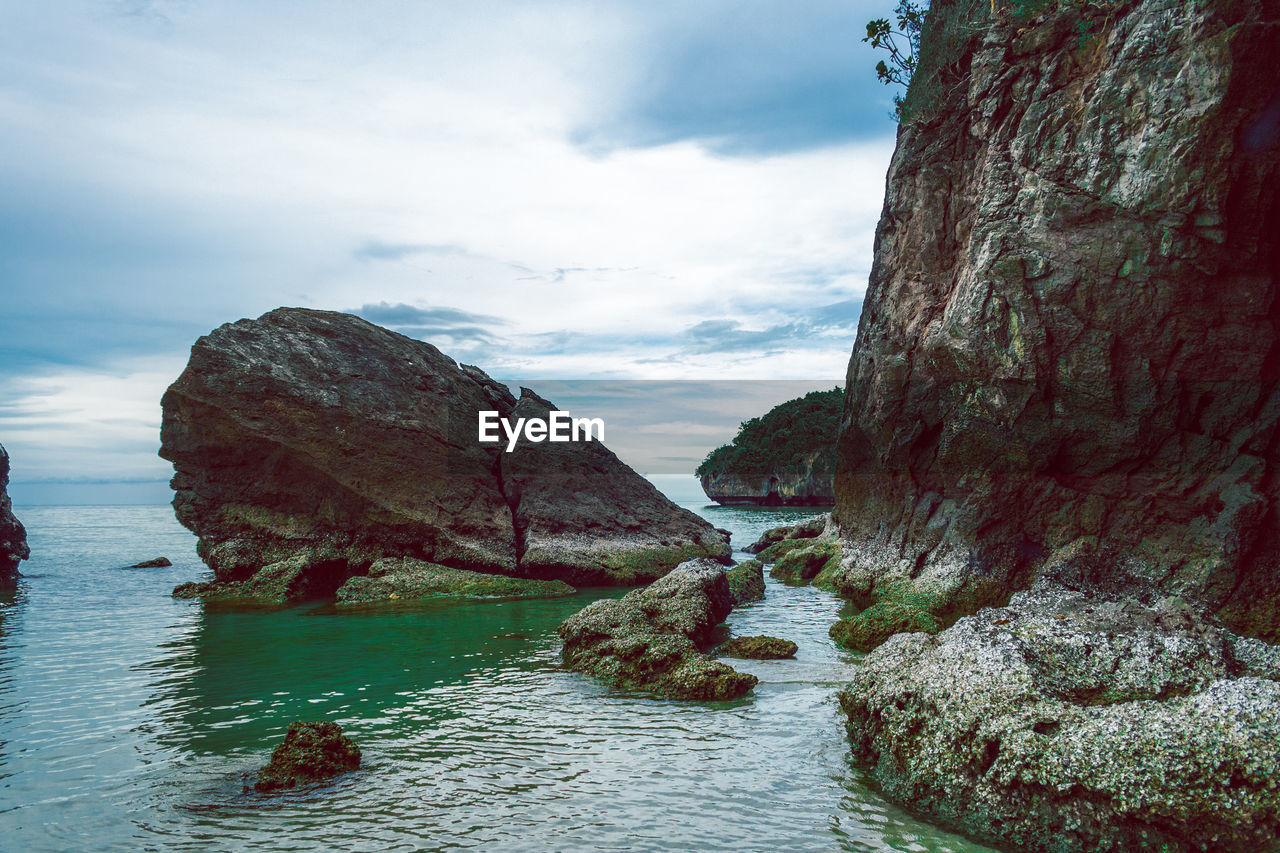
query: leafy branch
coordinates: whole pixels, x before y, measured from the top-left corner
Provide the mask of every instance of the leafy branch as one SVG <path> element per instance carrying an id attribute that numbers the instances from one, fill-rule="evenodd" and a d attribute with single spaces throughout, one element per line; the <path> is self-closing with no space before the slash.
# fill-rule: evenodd
<path id="1" fill-rule="evenodd" d="M 870 44 L 873 48 L 886 50 L 889 54 L 888 60 L 880 60 L 876 66 L 877 78 L 886 85 L 898 84 L 907 87 L 917 66 L 922 29 L 928 12 L 928 0 L 900 0 L 894 12 L 897 26 L 896 30 L 890 19 L 881 17 L 867 22 L 867 36 L 861 40 Z M 896 118 L 901 118 L 903 101 L 901 93 L 894 96 Z"/>

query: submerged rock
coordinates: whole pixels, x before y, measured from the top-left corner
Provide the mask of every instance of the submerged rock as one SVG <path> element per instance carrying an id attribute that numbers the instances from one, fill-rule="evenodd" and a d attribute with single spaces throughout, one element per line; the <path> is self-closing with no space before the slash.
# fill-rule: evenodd
<path id="1" fill-rule="evenodd" d="M 1271 849 L 1280 830 L 1280 749 L 1280 649 L 1228 632 L 1178 598 L 1159 598 L 1147 603 L 1047 584 L 1015 595 L 1007 607 L 983 610 L 935 636 L 917 633 L 895 635 L 864 659 L 853 682 L 840 694 L 855 758 L 870 770 L 888 797 L 985 841 L 1029 851 L 1160 850 L 1261 851 Z"/>
<path id="2" fill-rule="evenodd" d="M 686 562 L 648 587 L 627 593 L 621 600 L 603 599 L 592 603 L 560 625 L 559 633 L 564 641 L 563 658 L 567 667 L 602 679 L 620 688 L 650 690 L 675 699 L 712 701 L 739 698 L 757 684 L 756 676 L 740 673 L 703 653 L 712 644 L 714 631 L 732 609 L 733 601 L 723 565 L 706 559 Z"/>
<path id="3" fill-rule="evenodd" d="M 527 389 L 519 400 L 476 367 L 459 365 L 429 344 L 413 340 L 344 313 L 280 308 L 257 319 L 227 324 L 195 342 L 187 368 L 164 395 L 160 454 L 174 464 L 174 505 L 178 520 L 199 536 L 199 554 L 215 573 L 214 585 L 184 586 L 186 594 L 264 596 L 267 601 L 329 595 L 382 558 L 407 558 L 463 570 L 604 584 L 637 584 L 656 578 L 689 557 L 729 558 L 728 542 L 710 524 L 672 503 L 598 442 L 532 443 L 523 439 L 513 452 L 478 440 L 478 412 L 495 410 L 502 417 L 544 416 L 552 407 Z"/>
<path id="4" fill-rule="evenodd" d="M 374 562 L 366 576 L 352 577 L 337 590 L 336 599 L 339 604 L 392 600 L 407 600 L 464 597 L 471 598 L 551 598 L 575 594 L 574 588 L 563 581 L 519 578 L 463 570 L 407 558 L 385 558 Z"/>
<path id="5" fill-rule="evenodd" d="M 11 501 L 7 493 L 9 477 L 9 457 L 3 446 L 0 446 L 0 588 L 14 585 L 19 576 L 18 565 L 21 561 L 28 559 L 30 554 L 23 525 L 13 514 Z"/>
<path id="6" fill-rule="evenodd" d="M 765 596 L 765 588 L 762 564 L 756 560 L 747 560 L 726 570 L 726 577 L 735 606 L 751 602 L 764 600 Z"/>
<path id="7" fill-rule="evenodd" d="M 282 744 L 274 750 L 270 761 L 259 773 L 253 788 L 262 793 L 284 788 L 290 788 L 300 783 L 318 781 L 359 768 L 362 752 L 350 739 L 343 734 L 339 725 L 332 722 L 312 722 L 296 721 L 291 723 Z"/>
<path id="8" fill-rule="evenodd" d="M 798 650 L 797 644 L 791 641 L 764 635 L 736 637 L 729 640 L 720 648 L 720 652 L 727 656 L 748 659 L 758 659 L 765 660 L 793 658 Z"/>
<path id="9" fill-rule="evenodd" d="M 159 557 L 147 560 L 131 565 L 130 568 L 159 568 L 172 566 L 172 562 L 167 557 Z"/>
<path id="10" fill-rule="evenodd" d="M 908 583 L 934 597 L 943 621 L 1004 600 L 1068 547 L 1112 549 L 1172 595 L 1201 599 L 1239 633 L 1280 640 L 1279 350 L 1280 158 L 1274 119 L 1280 82 L 1274 4 L 1247 1 L 1118 0 L 1104 3 L 938 3 L 932 6 L 890 169 L 867 295 L 849 369 L 848 397 L 835 477 L 836 518 L 851 547 L 837 584 L 868 605 L 878 585 Z M 1035 16 L 1013 14 L 1014 6 L 1043 10 Z"/>

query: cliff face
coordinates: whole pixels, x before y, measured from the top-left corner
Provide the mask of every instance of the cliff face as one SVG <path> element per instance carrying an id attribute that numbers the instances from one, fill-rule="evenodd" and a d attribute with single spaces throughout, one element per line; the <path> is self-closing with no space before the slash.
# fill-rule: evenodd
<path id="1" fill-rule="evenodd" d="M 758 477 L 742 476 L 729 471 L 700 475 L 699 480 L 706 495 L 721 505 L 831 506 L 834 502 L 832 480 L 835 453 L 834 447 L 815 452 L 805 459 L 802 469 L 794 472 L 781 471 Z"/>
<path id="2" fill-rule="evenodd" d="M 601 445 L 528 443 L 507 454 L 501 445 L 478 442 L 478 410 L 521 416 L 534 404 L 517 398 L 477 368 L 458 365 L 434 347 L 340 313 L 281 308 L 258 319 L 226 324 L 196 342 L 187 368 L 164 395 L 160 455 L 174 463 L 174 505 L 178 520 L 199 536 L 199 553 L 222 583 L 258 577 L 276 598 L 329 593 L 382 558 L 409 558 L 456 569 L 613 583 L 637 583 L 656 578 L 691 556 L 728 557 L 728 546 L 710 524 L 673 504 Z M 564 479 L 566 467 L 588 458 L 593 475 L 547 497 L 540 478 Z M 557 553 L 528 562 L 526 552 L 558 536 L 567 537 Z"/>
<path id="3" fill-rule="evenodd" d="M 18 564 L 29 557 L 30 553 L 27 545 L 25 529 L 21 523 L 12 513 L 11 501 L 7 493 L 10 466 L 7 451 L 0 445 L 0 588 L 12 586 L 19 576 Z"/>
<path id="4" fill-rule="evenodd" d="M 826 391 L 814 391 L 776 406 L 763 415 L 743 422 L 732 441 L 713 450 L 697 468 L 696 473 L 707 496 L 723 505 L 748 504 L 759 505 L 830 506 L 834 500 L 832 482 L 835 466 L 835 443 L 844 402 L 844 393 L 839 387 Z"/>
<path id="5" fill-rule="evenodd" d="M 835 483 L 836 515 L 850 552 L 837 585 L 866 602 L 890 584 L 929 594 L 936 611 L 953 615 L 1006 597 L 1047 567 L 1105 577 L 1112 566 L 1170 593 L 1203 602 L 1236 631 L 1272 639 L 1280 637 L 1280 491 L 1277 481 L 1280 355 L 1278 162 L 1280 158 L 1280 5 L 1272 0 L 1131 0 L 1091 5 L 1055 3 L 1036 20 L 991 13 L 986 2 L 936 0 L 891 166 L 867 298 L 850 364 Z"/>

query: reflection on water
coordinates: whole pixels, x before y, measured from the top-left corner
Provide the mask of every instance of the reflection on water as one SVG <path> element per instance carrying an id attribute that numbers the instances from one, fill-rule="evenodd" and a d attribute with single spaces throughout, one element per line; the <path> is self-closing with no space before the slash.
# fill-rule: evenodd
<path id="1" fill-rule="evenodd" d="M 165 507 L 25 508 L 34 556 L 20 590 L 0 603 L 0 837 L 12 849 L 335 849 L 727 849 L 972 851 L 984 849 L 915 821 L 871 792 L 851 766 L 833 696 L 855 663 L 825 636 L 840 602 L 819 590 L 768 585 L 768 601 L 738 609 L 729 620 L 734 634 L 770 633 L 796 640 L 801 649 L 795 661 L 734 662 L 762 679 L 751 697 L 726 705 L 673 703 L 608 688 L 558 667 L 557 624 L 603 590 L 556 600 L 373 606 L 350 611 L 318 604 L 277 611 L 216 609 L 168 597 L 173 585 L 203 573 L 190 538 Z M 365 767 L 328 784 L 266 797 L 244 790 L 246 776 L 265 761 L 291 719 L 337 720 L 364 750 Z M 699 508 L 715 525 L 732 529 L 739 547 L 766 527 L 804 516 L 803 511 Z M 132 570 L 121 567 L 162 553 L 175 561 L 170 569 Z"/>

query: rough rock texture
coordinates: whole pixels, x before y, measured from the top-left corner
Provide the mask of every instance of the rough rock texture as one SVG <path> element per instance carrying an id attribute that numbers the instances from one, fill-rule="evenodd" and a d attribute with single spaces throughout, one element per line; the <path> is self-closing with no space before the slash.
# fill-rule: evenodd
<path id="1" fill-rule="evenodd" d="M 807 518 L 793 525 L 787 525 L 766 529 L 756 541 L 743 549 L 750 553 L 760 553 L 770 546 L 775 544 L 785 539 L 802 539 L 816 537 L 823 533 L 831 516 L 825 514 Z"/>
<path id="2" fill-rule="evenodd" d="M 290 725 L 283 743 L 274 750 L 269 764 L 260 771 L 254 786 L 257 791 L 264 792 L 293 787 L 301 782 L 317 781 L 359 768 L 362 753 L 350 739 L 343 735 L 339 725 L 332 722 L 313 722 L 295 721 Z"/>
<path id="3" fill-rule="evenodd" d="M 840 543 L 829 539 L 811 539 L 809 540 L 784 540 L 761 553 L 761 558 L 767 560 L 770 556 L 777 555 L 775 561 L 770 569 L 770 576 L 789 584 L 800 585 L 813 581 L 824 571 L 829 574 L 838 567 L 842 551 Z M 796 543 L 798 547 L 792 547 L 782 552 L 777 549 L 785 543 Z"/>
<path id="4" fill-rule="evenodd" d="M 561 580 L 536 580 L 473 572 L 407 558 L 385 558 L 372 563 L 366 575 L 352 577 L 336 591 L 337 603 L 342 603 L 463 597 L 476 598 L 498 597 L 505 598 L 548 598 L 572 595 L 576 590 Z"/>
<path id="5" fill-rule="evenodd" d="M 759 477 L 745 477 L 729 472 L 701 475 L 699 479 L 705 494 L 720 505 L 803 506 L 831 506 L 835 500 L 832 482 L 832 470 L 834 466 L 834 450 L 824 449 L 807 458 L 802 470 L 795 472 L 776 471 Z"/>
<path id="6" fill-rule="evenodd" d="M 12 513 L 11 501 L 7 493 L 9 477 L 9 457 L 3 446 L 0 446 L 0 588 L 12 586 L 20 575 L 18 571 L 18 564 L 23 560 L 28 559 L 30 554 L 23 525 Z"/>
<path id="7" fill-rule="evenodd" d="M 632 591 L 622 598 L 597 600 L 561 624 L 558 631 L 564 641 L 563 658 L 567 668 L 593 675 L 621 688 L 650 690 L 675 699 L 698 700 L 723 700 L 741 697 L 757 683 L 756 676 L 740 673 L 703 653 L 714 642 L 713 632 L 733 608 L 733 600 L 723 565 L 704 559 L 686 562 L 644 589 Z"/>
<path id="8" fill-rule="evenodd" d="M 736 637 L 726 642 L 719 650 L 721 654 L 732 657 L 764 660 L 793 658 L 798 650 L 797 644 L 792 641 L 765 635 L 756 636 Z"/>
<path id="9" fill-rule="evenodd" d="M 934 2 L 889 174 L 870 282 L 851 363 L 836 479 L 836 517 L 851 549 L 839 586 L 864 605 L 873 604 L 882 581 L 910 583 L 936 599 L 936 614 L 950 619 L 1026 587 L 1039 568 L 1067 547 L 1111 548 L 1169 593 L 1204 601 L 1233 629 L 1252 636 L 1280 639 L 1280 478 L 1276 477 L 1280 363 L 1278 119 L 1280 112 L 1280 18 L 1274 0 L 1124 0 L 1087 4 L 1050 3 L 1038 18 L 1018 19 L 982 0 Z"/>
<path id="10" fill-rule="evenodd" d="M 260 586 L 293 594 L 327 595 L 383 557 L 406 557 L 456 568 L 519 576 L 561 577 L 598 583 L 635 584 L 657 577 L 691 556 L 728 557 L 728 542 L 706 522 L 666 500 L 654 487 L 597 443 L 522 444 L 512 453 L 477 439 L 477 411 L 492 410 L 507 418 L 545 411 L 548 405 L 528 391 L 520 401 L 477 368 L 458 365 L 435 348 L 342 313 L 280 308 L 259 318 L 224 325 L 195 343 L 187 368 L 164 395 L 161 455 L 174 463 L 174 506 L 179 520 L 200 537 L 199 551 L 219 582 L 238 583 L 268 571 Z"/>
<path id="11" fill-rule="evenodd" d="M 1015 596 L 1007 607 L 983 610 L 938 635 L 898 634 L 867 656 L 841 698 L 855 758 L 870 768 L 888 796 L 987 841 L 1026 851 L 1162 850 L 1263 851 L 1274 848 L 1280 828 L 1280 649 L 1229 633 L 1179 598 L 1155 598 L 1146 603 L 1042 583 Z"/>
<path id="12" fill-rule="evenodd" d="M 763 572 L 763 566 L 758 560 L 746 560 L 726 570 L 726 577 L 733 600 L 735 606 L 751 602 L 764 600 L 765 596 L 765 588 Z"/>
<path id="13" fill-rule="evenodd" d="M 147 560 L 131 565 L 130 568 L 160 568 L 172 566 L 172 562 L 167 557 L 159 557 Z"/>
<path id="14" fill-rule="evenodd" d="M 648 582 L 686 560 L 707 556 L 728 559 L 728 538 L 695 514 L 674 505 L 650 482 L 629 468 L 601 443 L 533 443 L 522 437 L 513 453 L 501 455 L 502 490 L 511 503 L 521 543 L 520 574 L 532 577 L 553 577 L 584 585 L 631 585 Z M 545 419 L 556 407 L 524 387 L 511 417 Z"/>

